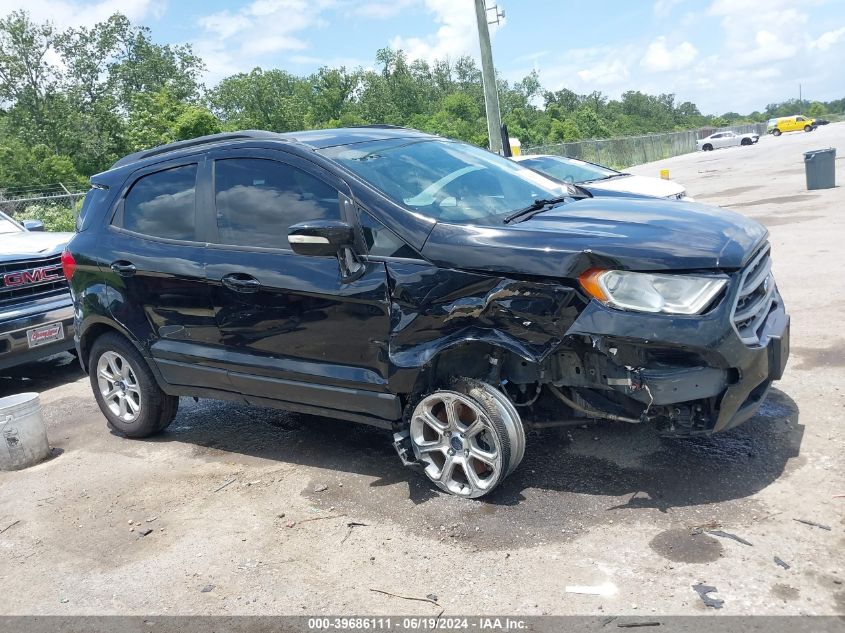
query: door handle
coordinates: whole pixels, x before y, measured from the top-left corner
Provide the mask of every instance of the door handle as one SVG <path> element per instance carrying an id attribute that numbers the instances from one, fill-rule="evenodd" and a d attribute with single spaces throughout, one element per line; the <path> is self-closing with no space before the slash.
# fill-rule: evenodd
<path id="1" fill-rule="evenodd" d="M 110 265 L 110 268 L 119 275 L 123 277 L 127 277 L 131 276 L 135 274 L 137 270 L 135 265 L 130 262 L 123 260 L 119 260 L 114 262 Z"/>
<path id="2" fill-rule="evenodd" d="M 256 292 L 260 289 L 261 285 L 258 279 L 243 273 L 233 273 L 224 276 L 221 281 L 224 286 L 229 289 L 237 292 L 246 293 L 252 293 Z"/>

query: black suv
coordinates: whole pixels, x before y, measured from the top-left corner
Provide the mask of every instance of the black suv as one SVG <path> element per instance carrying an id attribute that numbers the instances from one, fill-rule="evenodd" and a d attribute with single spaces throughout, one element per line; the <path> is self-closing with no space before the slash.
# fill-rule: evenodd
<path id="1" fill-rule="evenodd" d="M 203 137 L 130 155 L 92 179 L 93 188 L 65 260 L 75 302 L 77 348 L 109 426 L 127 437 L 144 437 L 166 428 L 176 413 L 179 396 L 222 398 L 369 423 L 388 429 L 402 462 L 419 466 L 441 490 L 476 498 L 490 491 L 521 462 L 526 428 L 600 420 L 652 425 L 665 434 L 698 436 L 735 427 L 752 415 L 785 368 L 790 322 L 772 276 L 767 230 L 755 222 L 720 208 L 653 198 L 595 198 L 482 149 L 407 129 L 376 126 L 281 134 L 249 131 Z"/>

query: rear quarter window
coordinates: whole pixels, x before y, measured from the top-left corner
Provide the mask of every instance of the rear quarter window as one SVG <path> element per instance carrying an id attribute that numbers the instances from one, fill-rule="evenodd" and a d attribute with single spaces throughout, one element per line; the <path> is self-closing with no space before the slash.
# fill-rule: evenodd
<path id="1" fill-rule="evenodd" d="M 110 197 L 110 193 L 107 189 L 97 188 L 92 188 L 85 195 L 76 220 L 76 228 L 77 232 L 82 232 L 90 227 L 95 216 L 97 215 L 96 210 L 106 205 Z"/>

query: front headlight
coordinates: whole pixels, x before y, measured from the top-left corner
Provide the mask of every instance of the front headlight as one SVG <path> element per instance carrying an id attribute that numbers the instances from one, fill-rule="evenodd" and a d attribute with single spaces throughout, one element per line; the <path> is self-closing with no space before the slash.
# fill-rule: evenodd
<path id="1" fill-rule="evenodd" d="M 691 315 L 700 313 L 713 301 L 726 284 L 726 280 L 721 278 L 673 274 L 654 274 L 613 270 L 591 269 L 582 274 L 579 279 L 583 288 L 593 297 L 605 304 L 618 309 L 646 312 Z"/>

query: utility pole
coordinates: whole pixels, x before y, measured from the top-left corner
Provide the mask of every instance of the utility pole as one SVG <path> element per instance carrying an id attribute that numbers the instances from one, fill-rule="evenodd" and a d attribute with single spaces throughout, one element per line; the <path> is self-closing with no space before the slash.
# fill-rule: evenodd
<path id="1" fill-rule="evenodd" d="M 483 84 L 490 151 L 502 154 L 501 122 L 497 86 L 488 25 L 486 0 L 475 0 L 475 7 L 477 19 L 482 71 Z"/>
<path id="2" fill-rule="evenodd" d="M 802 102 L 802 86 L 800 82 L 799 85 L 799 107 L 803 107 L 801 106 Z"/>

